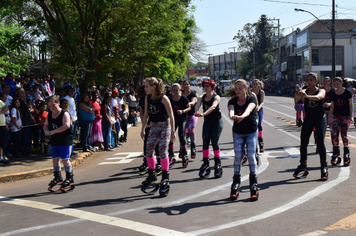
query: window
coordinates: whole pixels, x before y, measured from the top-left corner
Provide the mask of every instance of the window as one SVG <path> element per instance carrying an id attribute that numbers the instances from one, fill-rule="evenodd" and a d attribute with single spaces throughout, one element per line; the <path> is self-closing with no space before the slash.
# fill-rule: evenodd
<path id="1" fill-rule="evenodd" d="M 332 48 L 315 48 L 317 49 L 312 49 L 312 65 L 332 65 Z M 341 65 L 342 63 L 342 53 L 341 48 L 336 48 L 335 51 L 335 57 L 336 65 Z"/>

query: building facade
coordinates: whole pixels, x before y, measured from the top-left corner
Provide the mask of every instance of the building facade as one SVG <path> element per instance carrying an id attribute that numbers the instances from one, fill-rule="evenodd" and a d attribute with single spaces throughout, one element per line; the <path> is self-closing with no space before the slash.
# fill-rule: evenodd
<path id="1" fill-rule="evenodd" d="M 281 72 L 281 78 L 288 80 L 302 80 L 306 74 L 312 71 L 318 73 L 319 77 L 321 78 L 332 75 L 332 50 L 331 27 L 331 20 L 317 20 L 302 30 L 298 29 L 280 40 L 280 56 L 281 60 L 280 64 Z M 336 76 L 356 78 L 356 40 L 354 39 L 355 33 L 351 30 L 356 29 L 356 21 L 348 19 L 339 19 L 335 21 L 335 40 L 336 44 L 335 48 Z"/>
<path id="2" fill-rule="evenodd" d="M 229 53 L 225 53 L 221 55 L 210 56 L 208 59 L 209 67 L 209 74 L 210 78 L 212 78 L 216 81 L 218 81 L 224 79 L 231 79 L 235 78 L 238 79 L 239 75 L 238 77 L 237 64 L 238 60 L 241 60 L 241 53 L 239 52 L 231 52 Z"/>

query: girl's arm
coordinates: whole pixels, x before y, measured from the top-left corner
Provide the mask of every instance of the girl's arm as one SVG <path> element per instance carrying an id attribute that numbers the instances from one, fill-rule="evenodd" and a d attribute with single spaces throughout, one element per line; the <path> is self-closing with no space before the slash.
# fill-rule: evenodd
<path id="1" fill-rule="evenodd" d="M 320 89 L 318 94 L 316 95 L 309 95 L 304 92 L 304 93 L 303 97 L 309 99 L 309 100 L 318 101 L 325 98 L 325 95 L 326 93 L 324 89 Z"/>
<path id="2" fill-rule="evenodd" d="M 350 115 L 351 123 L 353 123 L 354 114 L 353 111 L 353 98 L 351 98 L 353 97 L 349 98 L 349 103 Z"/>
<path id="3" fill-rule="evenodd" d="M 175 123 L 173 111 L 171 104 L 167 96 L 164 95 L 162 98 L 162 103 L 163 103 L 168 114 L 170 118 L 171 133 L 171 137 L 170 140 L 172 143 L 175 142 L 175 132 L 174 134 L 175 127 Z"/>
<path id="4" fill-rule="evenodd" d="M 145 138 L 145 131 L 148 119 L 148 108 L 147 95 L 145 98 L 144 113 L 142 117 L 142 121 L 141 119 L 142 124 L 141 135 L 142 140 L 146 139 Z"/>
<path id="5" fill-rule="evenodd" d="M 203 116 L 205 116 L 209 114 L 214 111 L 220 102 L 220 96 L 218 95 L 216 95 L 214 99 L 214 101 L 212 105 L 208 110 L 203 113 Z"/>
<path id="6" fill-rule="evenodd" d="M 261 98 L 261 103 L 258 105 L 257 110 L 258 111 L 263 107 L 265 99 L 265 92 L 262 90 L 260 90 Z"/>
<path id="7" fill-rule="evenodd" d="M 199 114 L 199 109 L 201 105 L 202 100 L 202 96 L 204 95 L 201 95 L 198 99 L 196 104 L 195 107 L 195 111 L 194 115 L 200 117 L 202 116 L 200 112 Z"/>

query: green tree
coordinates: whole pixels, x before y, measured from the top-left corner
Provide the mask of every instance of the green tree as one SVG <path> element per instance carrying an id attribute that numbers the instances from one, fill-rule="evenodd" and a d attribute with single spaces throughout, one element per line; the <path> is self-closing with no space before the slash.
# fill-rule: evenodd
<path id="1" fill-rule="evenodd" d="M 238 69 L 241 75 L 253 75 L 254 71 L 257 78 L 262 78 L 270 73 L 273 60 L 277 57 L 273 51 L 274 47 L 272 40 L 272 36 L 274 31 L 274 27 L 268 22 L 266 15 L 262 15 L 257 22 L 252 24 L 250 23 L 246 24 L 243 29 L 238 31 L 236 36 L 233 38 L 238 40 L 239 48 L 242 52 L 242 60 L 238 62 Z"/>
<path id="2" fill-rule="evenodd" d="M 22 24 L 29 25 L 40 30 L 48 42 L 54 67 L 53 69 L 61 72 L 64 77 L 70 76 L 76 78 L 82 89 L 90 88 L 94 79 L 103 85 L 112 82 L 107 76 L 111 74 L 114 81 L 119 79 L 125 83 L 133 81 L 137 84 L 143 78 L 147 75 L 153 75 L 173 81 L 184 74 L 188 56 L 189 46 L 194 39 L 192 31 L 195 27 L 194 19 L 190 17 L 190 1 L 184 0 L 169 0 L 165 1 L 155 0 L 93 0 L 89 1 L 71 0 L 55 0 L 51 1 L 43 0 L 5 0 L 0 5 L 8 4 L 15 9 L 23 14 Z"/>
<path id="3" fill-rule="evenodd" d="M 5 21 L 6 17 L 10 12 L 4 8 L 0 13 L 0 18 L 4 19 L 0 24 L 0 75 L 4 76 L 8 73 L 12 73 L 18 75 L 26 70 L 26 69 L 31 62 L 31 59 L 27 55 L 26 50 L 26 46 L 28 42 L 26 38 L 25 32 L 24 28 L 15 23 Z"/>

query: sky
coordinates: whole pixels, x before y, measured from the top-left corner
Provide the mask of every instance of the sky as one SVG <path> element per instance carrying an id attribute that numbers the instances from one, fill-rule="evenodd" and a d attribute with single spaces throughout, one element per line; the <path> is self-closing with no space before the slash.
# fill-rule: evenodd
<path id="1" fill-rule="evenodd" d="M 225 52 L 234 52 L 233 47 L 239 46 L 234 42 L 233 37 L 237 34 L 238 30 L 242 30 L 245 24 L 257 22 L 262 14 L 266 14 L 269 19 L 279 19 L 281 32 L 283 35 L 287 35 L 298 28 L 302 29 L 314 21 L 315 19 L 311 14 L 304 12 L 297 12 L 293 9 L 298 8 L 312 12 L 318 19 L 331 19 L 332 14 L 332 0 L 193 0 L 192 3 L 195 7 L 193 14 L 197 25 L 202 32 L 197 35 L 207 45 L 206 54 L 219 55 Z M 352 19 L 356 20 L 356 0 L 335 0 L 336 19 Z M 208 55 L 203 55 L 204 61 L 208 61 Z M 276 26 L 278 21 L 274 21 Z M 238 47 L 234 50 L 238 51 Z"/>

